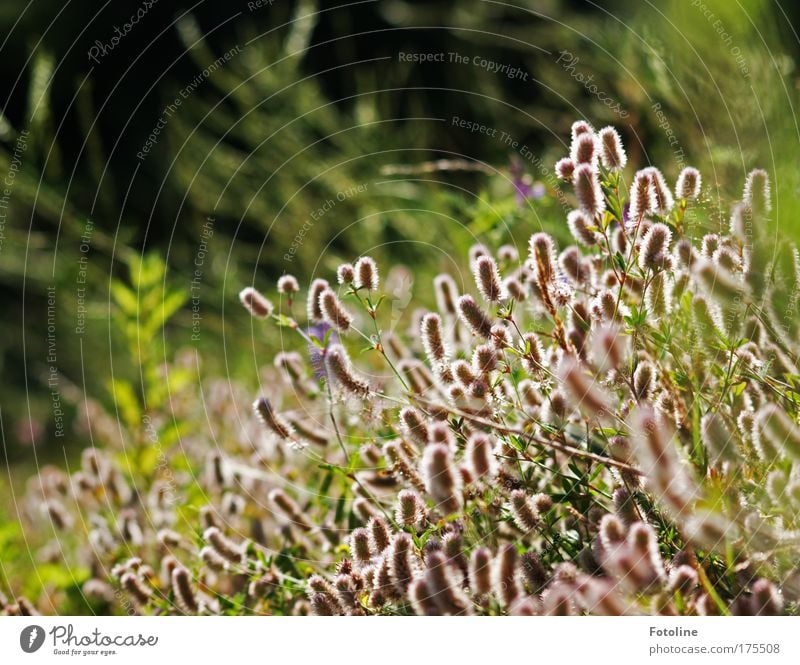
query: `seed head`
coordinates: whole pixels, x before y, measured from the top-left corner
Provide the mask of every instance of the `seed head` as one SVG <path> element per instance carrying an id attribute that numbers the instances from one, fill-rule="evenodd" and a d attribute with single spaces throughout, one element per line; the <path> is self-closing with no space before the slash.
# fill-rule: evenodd
<path id="1" fill-rule="evenodd" d="M 229 539 L 216 527 L 208 527 L 203 534 L 203 539 L 225 560 L 235 564 L 240 564 L 243 558 L 242 548 L 238 545 Z"/>
<path id="2" fill-rule="evenodd" d="M 555 165 L 555 171 L 556 175 L 560 180 L 572 182 L 575 168 L 575 162 L 568 156 L 557 161 Z"/>
<path id="3" fill-rule="evenodd" d="M 502 324 L 496 324 L 492 326 L 491 331 L 490 342 L 495 349 L 499 352 L 512 346 L 512 338 L 508 327 Z"/>
<path id="4" fill-rule="evenodd" d="M 596 329 L 592 336 L 592 357 L 600 372 L 604 373 L 612 369 L 617 369 L 625 362 L 628 352 L 628 337 L 623 334 L 621 329 L 616 324 L 606 324 Z"/>
<path id="5" fill-rule="evenodd" d="M 567 221 L 569 229 L 574 238 L 584 246 L 589 247 L 596 245 L 598 242 L 598 232 L 587 228 L 594 225 L 592 221 L 583 210 L 572 210 L 567 217 Z"/>
<path id="6" fill-rule="evenodd" d="M 253 317 L 260 319 L 266 319 L 272 314 L 274 307 L 259 291 L 252 287 L 245 287 L 239 294 L 240 301 Z"/>
<path id="7" fill-rule="evenodd" d="M 208 546 L 204 546 L 200 551 L 199 555 L 202 562 L 212 570 L 219 572 L 227 570 L 230 563 L 223 557 L 212 547 Z"/>
<path id="8" fill-rule="evenodd" d="M 470 559 L 469 572 L 469 578 L 470 588 L 474 596 L 485 596 L 489 594 L 491 590 L 491 581 L 492 559 L 490 550 L 484 547 L 478 547 L 473 551 Z"/>
<path id="9" fill-rule="evenodd" d="M 303 512 L 295 501 L 281 489 L 273 489 L 268 496 L 270 503 L 294 526 L 305 532 L 312 531 L 313 527 Z"/>
<path id="10" fill-rule="evenodd" d="M 568 278 L 577 286 L 586 285 L 591 281 L 592 275 L 592 271 L 590 262 L 584 259 L 582 254 L 578 247 L 574 246 L 570 246 L 565 249 L 559 257 L 559 265 Z"/>
<path id="11" fill-rule="evenodd" d="M 719 412 L 712 412 L 703 416 L 701 423 L 702 438 L 709 452 L 709 461 L 712 466 L 719 467 L 723 461 L 736 462 L 739 458 L 736 442 L 732 437 L 731 433 L 722 416 Z"/>
<path id="12" fill-rule="evenodd" d="M 422 470 L 426 490 L 434 501 L 437 507 L 448 515 L 460 511 L 462 499 L 460 491 L 460 476 L 453 467 L 451 448 L 447 444 L 433 443 L 425 448 L 422 463 Z"/>
<path id="13" fill-rule="evenodd" d="M 424 579 L 431 598 L 441 614 L 450 615 L 462 615 L 470 613 L 470 604 L 469 599 L 460 587 L 453 570 L 442 551 L 431 551 L 426 558 L 427 566 Z M 419 593 L 415 588 L 415 596 Z"/>
<path id="14" fill-rule="evenodd" d="M 649 399 L 655 389 L 656 383 L 656 371 L 654 365 L 648 361 L 641 361 L 634 372 L 633 378 L 634 396 L 639 402 Z"/>
<path id="15" fill-rule="evenodd" d="M 675 191 L 675 195 L 677 199 L 694 200 L 699 196 L 701 188 L 702 179 L 698 170 L 692 167 L 685 167 L 680 171 L 676 184 Z"/>
<path id="16" fill-rule="evenodd" d="M 591 165 L 583 163 L 578 165 L 575 169 L 573 177 L 573 182 L 577 199 L 581 210 L 592 219 L 605 210 L 605 202 L 601 188 L 595 171 Z"/>
<path id="17" fill-rule="evenodd" d="M 458 311 L 461 319 L 472 331 L 475 334 L 488 339 L 491 333 L 492 322 L 478 305 L 475 300 L 471 295 L 465 294 L 458 299 Z"/>
<path id="18" fill-rule="evenodd" d="M 486 256 L 491 256 L 491 254 L 486 246 L 480 243 L 476 243 L 470 247 L 468 253 L 470 267 L 480 258 Z"/>
<path id="19" fill-rule="evenodd" d="M 757 615 L 778 616 L 783 611 L 783 600 L 779 592 L 776 588 L 769 580 L 764 579 L 760 579 L 753 584 L 751 591 L 752 591 L 750 602 L 752 614 Z"/>
<path id="20" fill-rule="evenodd" d="M 627 156 L 623 147 L 621 139 L 616 129 L 610 126 L 607 126 L 599 131 L 598 135 L 601 146 L 601 151 L 600 155 L 603 166 L 607 169 L 612 170 L 620 170 L 624 168 L 627 162 Z"/>
<path id="21" fill-rule="evenodd" d="M 641 522 L 637 522 L 631 526 L 625 542 L 630 550 L 630 556 L 623 564 L 625 582 L 629 582 L 642 591 L 653 589 L 663 584 L 665 575 L 662 561 L 658 549 L 657 535 L 651 525 Z"/>
<path id="22" fill-rule="evenodd" d="M 469 437 L 466 445 L 464 458 L 473 477 L 477 480 L 484 480 L 489 481 L 494 475 L 496 471 L 496 465 L 493 451 L 494 447 L 492 440 L 487 434 L 480 432 L 476 432 Z"/>
<path id="23" fill-rule="evenodd" d="M 504 288 L 509 297 L 518 302 L 524 302 L 528 296 L 525 288 L 521 282 L 515 277 L 508 277 L 504 282 Z"/>
<path id="24" fill-rule="evenodd" d="M 416 555 L 414 554 L 413 543 L 408 533 L 398 533 L 393 537 L 388 555 L 389 569 L 389 573 L 396 590 L 401 596 L 405 596 L 412 580 L 416 569 Z"/>
<path id="25" fill-rule="evenodd" d="M 498 352 L 491 344 L 480 344 L 474 350 L 472 360 L 472 369 L 478 376 L 489 374 L 497 368 L 498 360 Z"/>
<path id="26" fill-rule="evenodd" d="M 149 589 L 136 573 L 132 572 L 126 572 L 120 579 L 120 584 L 133 598 L 139 606 L 146 606 L 152 597 L 152 593 Z"/>
<path id="27" fill-rule="evenodd" d="M 632 449 L 639 463 L 639 468 L 645 475 L 656 498 L 676 513 L 682 515 L 690 514 L 692 503 L 700 494 L 699 489 L 682 462 L 672 441 L 671 433 L 667 431 L 666 424 L 659 419 L 652 407 L 643 405 L 632 416 Z"/>
<path id="28" fill-rule="evenodd" d="M 334 344 L 327 349 L 325 355 L 325 365 L 328 371 L 328 375 L 334 378 L 341 388 L 347 392 L 357 397 L 364 398 L 370 393 L 370 388 L 368 384 L 356 375 L 344 348 L 340 345 Z"/>
<path id="29" fill-rule="evenodd" d="M 573 357 L 565 357 L 559 368 L 559 378 L 579 408 L 592 417 L 603 419 L 609 417 L 608 397 L 603 389 L 596 385 L 585 372 L 578 361 Z"/>
<path id="30" fill-rule="evenodd" d="M 648 174 L 653 192 L 655 204 L 653 212 L 663 216 L 667 215 L 674 206 L 674 200 L 671 192 L 667 186 L 666 181 L 660 170 L 655 167 L 648 167 L 646 170 Z"/>
<path id="31" fill-rule="evenodd" d="M 480 256 L 473 264 L 473 272 L 477 287 L 483 298 L 490 303 L 495 302 L 499 302 L 507 297 L 504 291 L 497 264 L 493 258 L 489 256 Z"/>
<path id="32" fill-rule="evenodd" d="M 519 259 L 519 254 L 515 246 L 510 244 L 504 244 L 498 248 L 497 257 L 499 261 L 507 263 L 516 263 Z"/>
<path id="33" fill-rule="evenodd" d="M 598 148 L 596 136 L 591 132 L 584 132 L 575 136 L 571 144 L 570 153 L 570 157 L 576 165 L 576 168 L 583 164 L 587 164 L 593 169 L 595 169 L 598 161 Z"/>
<path id="34" fill-rule="evenodd" d="M 369 532 L 366 528 L 360 527 L 352 531 L 350 538 L 350 552 L 353 559 L 358 565 L 362 567 L 370 564 L 372 560 L 372 552 L 370 542 Z"/>
<path id="35" fill-rule="evenodd" d="M 185 614 L 196 614 L 199 610 L 197 599 L 194 592 L 190 573 L 184 566 L 176 566 L 172 573 L 172 588 L 177 604 Z"/>
<path id="36" fill-rule="evenodd" d="M 331 595 L 322 593 L 314 593 L 311 597 L 310 601 L 311 605 L 311 613 L 315 616 L 337 616 L 341 614 L 340 608 L 333 597 Z"/>
<path id="37" fill-rule="evenodd" d="M 540 521 L 538 512 L 532 500 L 524 490 L 513 490 L 509 496 L 509 507 L 515 523 L 520 530 L 526 533 L 535 529 Z"/>
<path id="38" fill-rule="evenodd" d="M 457 310 L 458 289 L 454 280 L 449 274 L 440 274 L 434 278 L 434 290 L 439 311 L 442 315 L 457 315 Z"/>
<path id="39" fill-rule="evenodd" d="M 352 506 L 353 512 L 361 522 L 361 523 L 366 524 L 370 518 L 377 516 L 379 513 L 377 509 L 370 501 L 363 497 L 356 497 L 353 501 Z"/>
<path id="40" fill-rule="evenodd" d="M 675 567 L 671 570 L 669 576 L 669 585 L 668 587 L 671 592 L 680 591 L 683 595 L 688 596 L 698 586 L 698 575 L 694 568 L 686 564 Z"/>
<path id="41" fill-rule="evenodd" d="M 681 239 L 676 243 L 675 254 L 678 262 L 681 267 L 686 269 L 690 269 L 694 263 L 696 251 L 689 240 L 685 239 Z"/>
<path id="42" fill-rule="evenodd" d="M 269 400 L 264 397 L 259 397 L 253 404 L 253 409 L 255 413 L 267 429 L 283 440 L 291 440 L 293 436 L 292 426 L 281 416 L 274 410 Z"/>
<path id="43" fill-rule="evenodd" d="M 529 375 L 534 376 L 539 376 L 544 370 L 542 345 L 535 333 L 524 333 L 522 339 L 524 346 L 523 348 L 522 363 Z"/>
<path id="44" fill-rule="evenodd" d="M 329 288 L 328 282 L 323 279 L 319 278 L 314 280 L 309 288 L 307 304 L 307 313 L 309 321 L 316 323 L 321 323 L 324 317 L 320 305 L 320 296 L 322 292 Z"/>
<path id="45" fill-rule="evenodd" d="M 372 291 L 377 291 L 379 287 L 379 278 L 377 266 L 374 260 L 371 257 L 365 256 L 358 259 L 354 267 L 355 273 L 355 287 L 362 288 Z"/>
<path id="46" fill-rule="evenodd" d="M 427 424 L 418 411 L 411 407 L 405 407 L 400 412 L 400 418 L 404 430 L 408 436 L 418 443 L 424 446 L 429 440 Z"/>
<path id="47" fill-rule="evenodd" d="M 418 616 L 439 616 L 439 610 L 433 598 L 432 592 L 425 578 L 418 577 L 413 580 L 409 586 L 408 593 L 409 599 L 414 610 Z"/>
<path id="48" fill-rule="evenodd" d="M 388 525 L 383 517 L 375 516 L 370 519 L 367 525 L 367 530 L 369 534 L 370 550 L 373 556 L 377 556 L 383 553 L 389 547 L 390 539 L 390 533 Z"/>
<path id="49" fill-rule="evenodd" d="M 442 319 L 438 314 L 432 313 L 428 313 L 423 316 L 420 327 L 421 338 L 425 352 L 431 365 L 435 367 L 446 361 L 447 351 L 442 332 Z"/>
<path id="50" fill-rule="evenodd" d="M 299 353 L 292 351 L 283 351 L 276 354 L 273 363 L 276 369 L 281 370 L 286 376 L 289 381 L 298 381 L 304 378 L 305 375 L 302 358 Z"/>
<path id="51" fill-rule="evenodd" d="M 413 490 L 405 489 L 399 492 L 395 514 L 395 518 L 399 524 L 410 526 L 414 526 L 421 523 L 425 516 L 425 507 L 423 502 L 419 495 Z"/>
<path id="52" fill-rule="evenodd" d="M 323 428 L 316 426 L 313 419 L 309 418 L 304 414 L 294 414 L 286 417 L 300 441 L 294 441 L 295 448 L 296 446 L 304 447 L 305 443 L 312 443 L 321 446 L 326 446 L 330 439 L 330 433 Z"/>
<path id="53" fill-rule="evenodd" d="M 629 217 L 634 223 L 655 209 L 656 205 L 656 201 L 654 192 L 648 172 L 644 170 L 640 170 L 635 174 L 631 190 L 630 200 Z"/>
<path id="54" fill-rule="evenodd" d="M 579 136 L 586 133 L 593 134 L 594 132 L 593 127 L 587 122 L 582 120 L 578 120 L 573 122 L 571 126 L 571 140 L 574 141 Z"/>
<path id="55" fill-rule="evenodd" d="M 495 597 L 507 607 L 511 605 L 520 594 L 520 590 L 518 580 L 518 556 L 516 548 L 510 544 L 506 544 L 501 546 L 494 562 L 492 579 Z"/>
<path id="56" fill-rule="evenodd" d="M 757 446 L 760 455 L 765 462 L 770 463 L 780 459 L 786 454 L 795 459 L 800 459 L 800 429 L 783 409 L 774 404 L 765 404 L 756 412 L 753 428 L 753 439 Z"/>
<path id="57" fill-rule="evenodd" d="M 672 234 L 667 225 L 659 223 L 651 225 L 643 237 L 639 257 L 639 266 L 643 271 L 650 270 L 656 270 L 664 268 L 668 268 L 669 254 L 669 246 Z"/>
<path id="58" fill-rule="evenodd" d="M 424 394 L 434 389 L 435 385 L 434 378 L 429 369 L 423 362 L 417 359 L 412 358 L 400 360 L 397 364 L 397 370 L 401 373 L 408 384 L 412 392 L 419 394 Z"/>
<path id="59" fill-rule="evenodd" d="M 453 372 L 456 379 L 464 388 L 467 388 L 478 378 L 474 372 L 471 364 L 464 360 L 457 360 L 452 365 Z"/>
<path id="60" fill-rule="evenodd" d="M 439 443 L 447 445 L 452 451 L 455 447 L 455 439 L 452 430 L 447 422 L 434 422 L 429 429 L 429 443 Z"/>
<path id="61" fill-rule="evenodd" d="M 404 447 L 408 445 L 404 442 L 399 443 L 395 440 L 387 442 L 384 446 L 384 455 L 391 464 L 391 468 L 396 476 L 401 476 L 406 479 L 415 487 L 424 492 L 424 485 L 415 468 L 409 458 Z"/>
<path id="62" fill-rule="evenodd" d="M 337 280 L 340 285 L 346 285 L 353 284 L 355 280 L 355 271 L 352 265 L 348 263 L 343 263 L 337 269 Z"/>
<path id="63" fill-rule="evenodd" d="M 766 171 L 762 169 L 754 169 L 748 175 L 745 184 L 743 194 L 743 201 L 754 213 L 759 215 L 768 214 L 771 210 L 770 188 L 769 177 Z"/>
<path id="64" fill-rule="evenodd" d="M 352 322 L 352 317 L 346 309 L 342 305 L 335 291 L 330 288 L 326 288 L 319 294 L 319 305 L 324 321 L 341 332 L 346 331 L 350 326 Z"/>
<path id="65" fill-rule="evenodd" d="M 753 211 L 746 203 L 737 203 L 732 208 L 729 226 L 730 235 L 744 244 L 748 244 L 753 232 Z"/>
<path id="66" fill-rule="evenodd" d="M 554 243 L 550 235 L 542 231 L 531 236 L 529 243 L 529 248 L 531 260 L 534 268 L 534 275 L 537 281 L 541 285 L 546 285 L 554 280 L 556 273 L 556 265 L 555 258 L 556 252 Z"/>

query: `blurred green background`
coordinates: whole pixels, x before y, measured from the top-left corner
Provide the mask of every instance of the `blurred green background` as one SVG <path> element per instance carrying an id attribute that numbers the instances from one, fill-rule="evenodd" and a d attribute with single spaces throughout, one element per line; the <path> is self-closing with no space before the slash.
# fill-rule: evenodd
<path id="1" fill-rule="evenodd" d="M 203 376 L 232 376 L 255 387 L 262 343 L 236 301 L 237 290 L 250 283 L 269 291 L 279 275 L 289 271 L 305 282 L 364 252 L 411 268 L 398 290 L 413 289 L 424 298 L 433 271 L 449 269 L 474 240 L 522 242 L 542 226 L 562 234 L 564 213 L 553 192 L 552 165 L 565 151 L 571 122 L 579 117 L 620 128 L 634 168 L 653 162 L 672 180 L 683 164 L 701 167 L 720 224 L 750 168 L 768 168 L 775 186 L 775 228 L 797 239 L 798 223 L 798 7 L 796 2 L 687 0 L 652 3 L 521 0 L 515 3 L 478 0 L 330 2 L 87 2 L 5 0 L 0 8 L 0 175 L 7 182 L 1 192 L 0 300 L 5 317 L 0 334 L 0 401 L 5 461 L 13 467 L 67 458 L 85 442 L 83 398 L 90 396 L 116 412 L 114 381 L 124 380 L 141 392 L 158 382 L 158 366 L 183 348 L 197 353 Z M 545 193 L 517 204 L 514 159 L 532 181 L 541 181 Z M 408 62 L 411 54 L 444 54 L 441 62 Z M 474 133 L 453 118 L 487 127 Z M 425 166 L 436 160 L 450 160 L 444 168 Z M 291 247 L 305 226 L 302 243 Z"/>

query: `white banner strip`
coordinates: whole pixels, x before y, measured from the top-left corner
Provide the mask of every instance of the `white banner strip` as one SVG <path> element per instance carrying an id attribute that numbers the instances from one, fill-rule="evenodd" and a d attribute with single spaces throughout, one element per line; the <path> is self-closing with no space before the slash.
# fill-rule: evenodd
<path id="1" fill-rule="evenodd" d="M 616 618 L 612 617 L 445 617 L 439 618 L 369 617 L 0 617 L 0 663 L 64 663 L 68 662 L 130 664 L 164 663 L 224 665 L 235 662 L 286 663 L 345 665 L 361 662 L 395 665 L 440 662 L 487 665 L 499 662 L 547 663 L 552 662 L 626 665 L 630 663 L 793 663 L 800 663 L 800 619 L 789 617 Z"/>

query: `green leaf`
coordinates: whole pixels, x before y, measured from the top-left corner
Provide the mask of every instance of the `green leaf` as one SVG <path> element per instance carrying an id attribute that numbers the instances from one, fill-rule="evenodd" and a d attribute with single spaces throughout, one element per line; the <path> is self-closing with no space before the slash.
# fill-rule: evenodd
<path id="1" fill-rule="evenodd" d="M 139 401 L 133 388 L 128 382 L 117 379 L 110 380 L 109 388 L 112 398 L 117 409 L 120 413 L 125 423 L 132 428 L 138 427 L 141 416 L 141 409 Z"/>
<path id="2" fill-rule="evenodd" d="M 136 294 L 121 282 L 114 279 L 111 283 L 111 294 L 113 302 L 122 310 L 124 314 L 130 318 L 135 318 L 138 313 L 139 306 Z"/>

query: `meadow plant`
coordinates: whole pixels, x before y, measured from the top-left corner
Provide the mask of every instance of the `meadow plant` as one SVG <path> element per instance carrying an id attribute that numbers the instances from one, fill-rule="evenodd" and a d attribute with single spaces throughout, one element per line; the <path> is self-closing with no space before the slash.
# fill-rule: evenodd
<path id="1" fill-rule="evenodd" d="M 561 248 L 548 232 L 533 233 L 525 251 L 476 245 L 465 258 L 475 283 L 462 294 L 452 276 L 441 273 L 432 282 L 436 310 L 423 312 L 408 334 L 386 333 L 381 277 L 387 269 L 365 255 L 308 285 L 306 315 L 299 318 L 289 299 L 303 290 L 303 282 L 286 276 L 277 284 L 277 308 L 251 286 L 242 290 L 241 301 L 254 317 L 289 332 L 297 347 L 282 350 L 268 370 L 274 378 L 253 404 L 254 419 L 210 456 L 197 444 L 184 447 L 189 466 L 175 478 L 175 501 L 164 505 L 158 472 L 145 479 L 128 478 L 120 455 L 93 450 L 71 476 L 49 467 L 29 484 L 29 520 L 57 532 L 83 526 L 89 538 L 61 555 L 89 569 L 82 591 L 120 613 L 282 613 L 330 615 L 469 614 L 797 614 L 800 595 L 800 452 L 797 322 L 780 314 L 800 289 L 800 263 L 795 249 L 788 262 L 769 254 L 765 229 L 771 206 L 768 173 L 752 171 L 729 220 L 705 235 L 687 213 L 702 200 L 702 175 L 686 167 L 672 185 L 655 166 L 625 176 L 626 153 L 616 129 L 595 130 L 582 120 L 573 125 L 570 154 L 555 165 L 558 177 L 574 184 L 574 207 L 562 224 L 575 243 Z M 44 598 L 6 600 L 5 612 L 21 614 L 51 607 Z M 234 422 L 230 394 L 206 405 L 212 417 Z"/>

